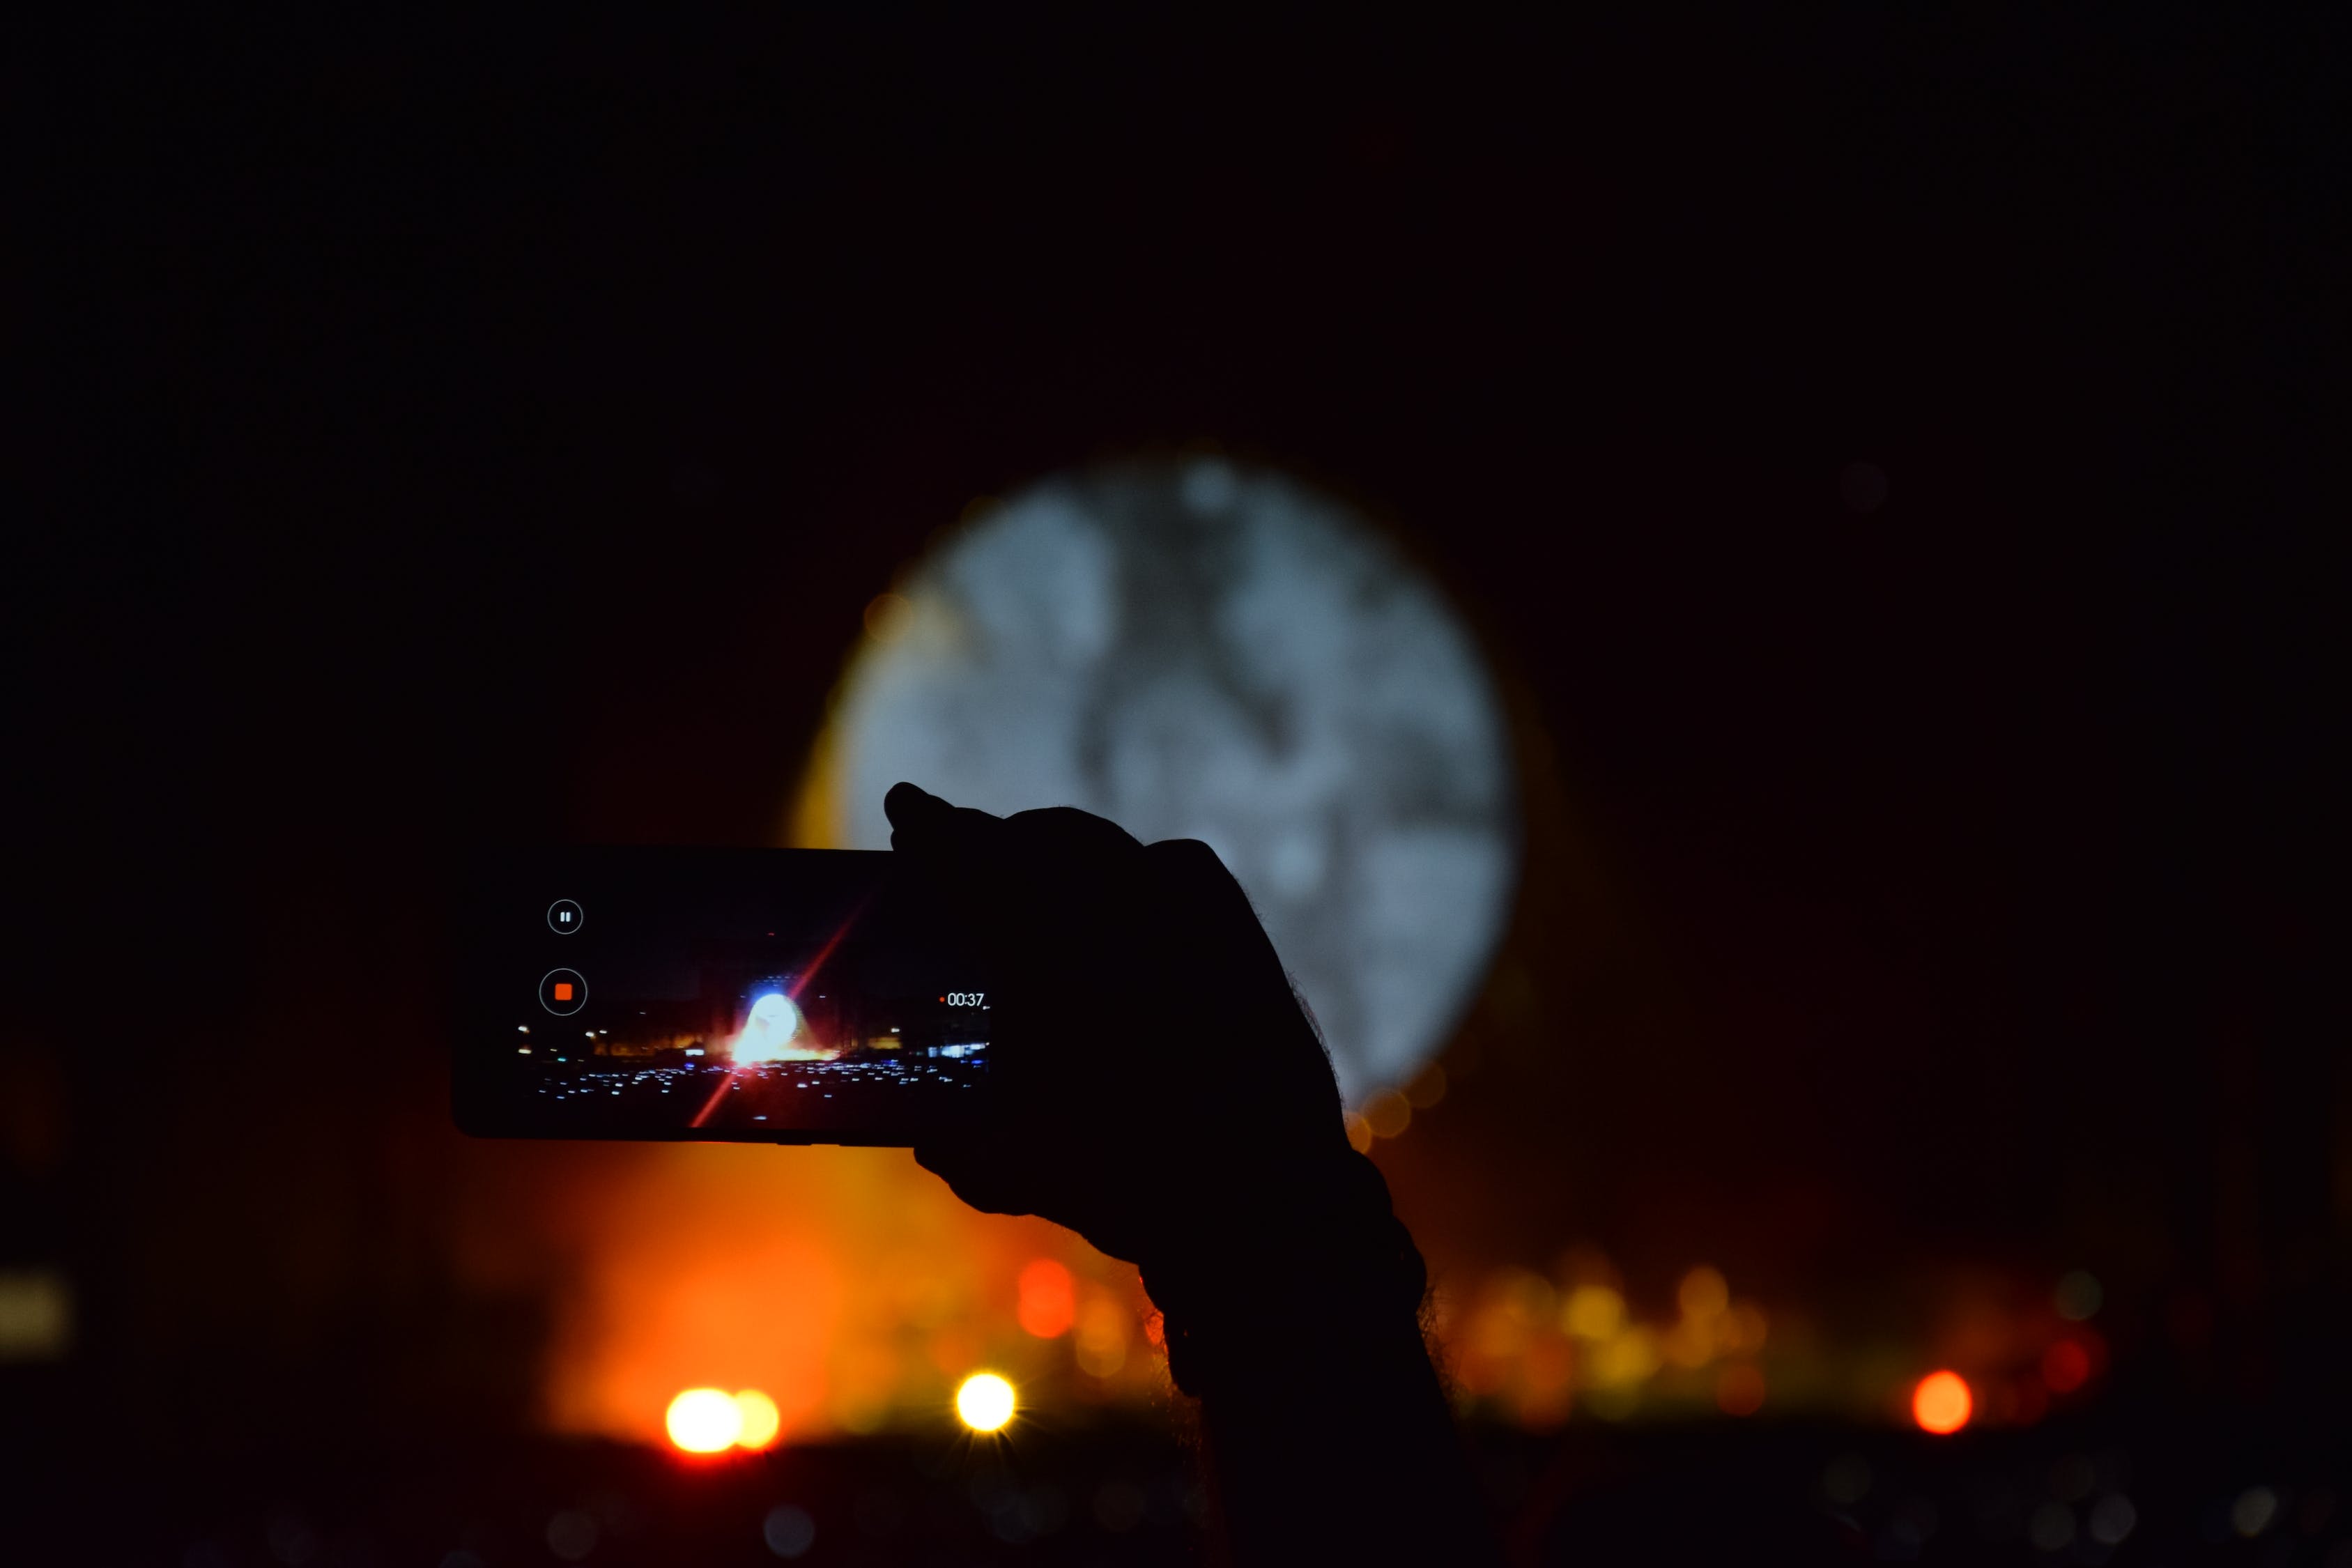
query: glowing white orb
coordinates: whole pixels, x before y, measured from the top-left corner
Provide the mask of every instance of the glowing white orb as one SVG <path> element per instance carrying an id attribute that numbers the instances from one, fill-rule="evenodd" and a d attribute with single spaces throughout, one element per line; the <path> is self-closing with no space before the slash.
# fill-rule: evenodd
<path id="1" fill-rule="evenodd" d="M 841 815 L 828 835 L 857 847 L 887 847 L 882 795 L 901 778 L 992 813 L 1071 804 L 1112 818 L 1142 838 L 1196 837 L 1212 845 L 1248 892 L 1323 1030 L 1349 1103 L 1407 1080 L 1442 1043 L 1488 963 L 1506 920 L 1517 848 L 1514 781 L 1502 711 L 1475 647 L 1433 584 L 1347 507 L 1286 476 L 1205 458 L 1179 464 L 1119 466 L 1050 479 L 1004 503 L 919 563 L 852 665 L 814 786 Z"/>
<path id="2" fill-rule="evenodd" d="M 791 1001 L 781 993 L 771 993 L 757 998 L 744 1025 L 733 1041 L 730 1054 L 735 1062 L 769 1062 L 803 1056 L 808 1053 L 793 1048 L 793 1041 L 799 1030 L 800 1016 Z"/>
<path id="3" fill-rule="evenodd" d="M 699 1388 L 684 1391 L 673 1399 L 667 1413 L 667 1427 L 674 1444 L 681 1449 L 691 1453 L 717 1453 L 735 1444 L 741 1431 L 741 1414 L 733 1398 L 719 1389 Z"/>
<path id="4" fill-rule="evenodd" d="M 956 1391 L 955 1401 L 959 1416 L 971 1429 L 989 1434 L 1000 1430 L 1011 1421 L 1015 1410 L 1014 1388 L 1003 1376 L 991 1373 L 978 1373 L 965 1379 Z"/>

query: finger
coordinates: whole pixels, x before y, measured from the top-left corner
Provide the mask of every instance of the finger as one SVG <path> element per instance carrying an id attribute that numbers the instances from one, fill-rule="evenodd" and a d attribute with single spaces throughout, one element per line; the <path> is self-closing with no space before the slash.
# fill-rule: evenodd
<path id="1" fill-rule="evenodd" d="M 886 814 L 894 825 L 892 849 L 943 864 L 961 864 L 969 868 L 980 868 L 1000 853 L 1006 825 L 1003 820 L 973 808 L 957 806 L 910 784 L 903 782 L 893 786 L 885 798 Z"/>
<path id="2" fill-rule="evenodd" d="M 893 848 L 911 847 L 900 842 L 902 837 L 919 837 L 939 831 L 940 821 L 954 810 L 950 804 L 910 783 L 902 781 L 893 785 L 885 795 L 884 809 L 893 826 Z"/>

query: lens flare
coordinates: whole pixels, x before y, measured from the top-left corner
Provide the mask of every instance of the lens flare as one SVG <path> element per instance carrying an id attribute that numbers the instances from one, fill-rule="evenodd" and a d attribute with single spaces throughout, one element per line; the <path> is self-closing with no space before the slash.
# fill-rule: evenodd
<path id="1" fill-rule="evenodd" d="M 775 1402 L 766 1394 L 756 1389 L 740 1391 L 732 1397 L 739 1417 L 739 1430 L 734 1442 L 746 1449 L 761 1449 L 774 1442 L 781 1429 L 781 1414 Z"/>
<path id="2" fill-rule="evenodd" d="M 743 1414 L 734 1398 L 716 1388 L 695 1388 L 679 1393 L 667 1408 L 667 1427 L 673 1443 L 685 1452 L 702 1454 L 721 1452 L 734 1444 L 743 1431 Z"/>
<path id="3" fill-rule="evenodd" d="M 1015 1412 L 1015 1390 L 1003 1376 L 991 1373 L 978 1373 L 965 1379 L 956 1391 L 955 1403 L 960 1418 L 972 1430 L 985 1434 L 999 1431 L 1007 1425 Z"/>
<path id="4" fill-rule="evenodd" d="M 1946 1435 L 1957 1432 L 1968 1424 L 1973 1411 L 1973 1397 L 1968 1384 L 1956 1373 L 1941 1369 L 1921 1379 L 1915 1388 L 1912 1402 L 1913 1415 L 1920 1428 L 1932 1434 Z"/>

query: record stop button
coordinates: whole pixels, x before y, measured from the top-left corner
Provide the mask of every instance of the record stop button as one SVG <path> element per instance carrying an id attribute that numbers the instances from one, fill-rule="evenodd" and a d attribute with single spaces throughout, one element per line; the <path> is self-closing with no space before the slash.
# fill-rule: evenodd
<path id="1" fill-rule="evenodd" d="M 549 972 L 540 983 L 540 1001 L 548 1012 L 560 1016 L 567 1016 L 577 1012 L 583 1006 L 587 998 L 587 987 L 583 978 L 578 972 L 568 968 L 560 968 Z"/>
<path id="2" fill-rule="evenodd" d="M 549 907 L 546 917 L 549 927 L 559 934 L 572 934 L 583 929 L 584 922 L 584 912 L 579 903 L 570 899 L 562 899 L 557 900 Z"/>

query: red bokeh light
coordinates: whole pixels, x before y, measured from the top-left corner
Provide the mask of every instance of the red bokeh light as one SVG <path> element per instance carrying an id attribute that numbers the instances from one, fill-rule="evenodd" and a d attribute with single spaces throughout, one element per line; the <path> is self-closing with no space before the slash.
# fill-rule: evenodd
<path id="1" fill-rule="evenodd" d="M 2042 1380 L 2053 1392 L 2063 1394 L 2074 1392 L 2088 1381 L 2093 1370 L 2090 1357 L 2084 1347 L 2069 1338 L 2052 1344 L 2042 1357 L 2041 1366 Z"/>
<path id="2" fill-rule="evenodd" d="M 1750 1363 L 1735 1363 L 1725 1367 L 1717 1378 L 1716 1393 L 1717 1406 L 1727 1415 L 1742 1417 L 1756 1414 L 1763 1405 L 1767 1392 L 1767 1385 L 1760 1371 Z"/>
<path id="3" fill-rule="evenodd" d="M 1077 1310 L 1074 1280 L 1067 1268 L 1056 1260 L 1042 1258 L 1032 1260 L 1022 1269 L 1018 1281 L 1018 1322 L 1027 1333 L 1042 1339 L 1054 1339 L 1066 1333 L 1074 1325 Z"/>

